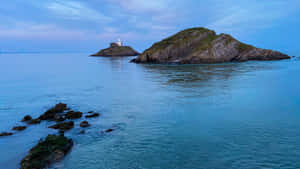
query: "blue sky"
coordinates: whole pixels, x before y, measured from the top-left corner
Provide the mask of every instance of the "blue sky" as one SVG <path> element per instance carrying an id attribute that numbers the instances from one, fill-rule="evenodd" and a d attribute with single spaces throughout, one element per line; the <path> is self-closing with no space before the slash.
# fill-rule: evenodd
<path id="1" fill-rule="evenodd" d="M 73 51 L 92 52 L 108 46 L 108 42 L 116 40 L 119 35 L 125 42 L 125 44 L 130 45 L 140 51 L 150 47 L 153 43 L 184 29 L 192 27 L 206 27 L 214 30 L 218 33 L 227 33 L 232 35 L 243 42 L 249 43 L 258 47 L 274 49 L 282 51 L 295 56 L 300 50 L 298 43 L 300 36 L 299 30 L 300 26 L 300 0 L 294 0 L 185 0 L 84 0 L 5 0 L 1 2 L 0 11 L 0 50 L 5 51 L 51 51 L 55 52 L 64 51 Z"/>

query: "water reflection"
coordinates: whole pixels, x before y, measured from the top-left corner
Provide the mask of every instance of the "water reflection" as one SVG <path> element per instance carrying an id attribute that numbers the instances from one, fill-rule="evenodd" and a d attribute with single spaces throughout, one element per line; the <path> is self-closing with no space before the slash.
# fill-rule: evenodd
<path id="1" fill-rule="evenodd" d="M 141 65 L 144 69 L 150 73 L 153 73 L 156 78 L 165 85 L 172 85 L 174 84 L 183 87 L 191 87 L 195 85 L 198 86 L 205 82 L 218 81 L 226 81 L 231 79 L 236 76 L 256 71 L 269 70 L 276 68 L 276 65 L 274 65 L 270 62 L 246 62 L 244 63 L 237 63 L 215 64 L 191 65 Z"/>
<path id="2" fill-rule="evenodd" d="M 146 81 L 154 82 L 158 86 L 153 90 L 164 92 L 167 90 L 169 92 L 173 92 L 173 98 L 177 98 L 181 101 L 190 98 L 194 98 L 196 99 L 201 98 L 212 97 L 213 100 L 215 96 L 221 97 L 222 96 L 227 97 L 231 96 L 233 91 L 237 88 L 250 88 L 256 85 L 251 82 L 250 84 L 246 82 L 248 81 L 258 74 L 257 73 L 261 71 L 272 70 L 280 68 L 279 65 L 273 62 L 246 62 L 242 63 L 230 63 L 220 64 L 186 65 L 138 65 L 145 73 L 144 77 Z M 242 86 L 238 86 L 240 80 L 245 82 Z"/>
<path id="3" fill-rule="evenodd" d="M 98 57 L 97 59 L 99 64 L 104 65 L 102 64 L 106 64 L 109 65 L 112 70 L 124 70 L 124 66 L 128 65 L 128 62 L 133 58 L 131 57 Z"/>

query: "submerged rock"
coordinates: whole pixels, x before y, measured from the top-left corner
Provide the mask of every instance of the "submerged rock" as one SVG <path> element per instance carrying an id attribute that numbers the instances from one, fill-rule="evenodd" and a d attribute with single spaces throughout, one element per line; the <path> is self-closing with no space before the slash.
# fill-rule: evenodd
<path id="1" fill-rule="evenodd" d="M 87 122 L 89 121 L 84 121 L 80 123 L 80 127 L 86 128 L 84 127 L 89 127 L 91 125 Z"/>
<path id="2" fill-rule="evenodd" d="M 49 128 L 61 130 L 59 131 L 66 131 L 72 129 L 74 126 L 74 122 L 72 121 L 68 122 L 59 123 L 51 126 L 49 126 Z"/>
<path id="3" fill-rule="evenodd" d="M 55 121 L 60 122 L 65 121 L 66 120 L 65 115 L 56 115 L 55 117 Z"/>
<path id="4" fill-rule="evenodd" d="M 215 31 L 204 28 L 192 28 L 180 32 L 176 34 L 153 45 L 136 58 L 132 60 L 132 62 L 139 63 L 149 63 L 170 64 L 174 63 L 179 64 L 189 64 L 212 63 L 217 63 L 238 61 L 259 60 L 274 60 L 287 59 L 291 58 L 288 55 L 275 51 L 257 48 L 253 46 L 242 43 L 235 39 L 231 36 L 227 34 L 223 34 L 217 35 Z"/>
<path id="5" fill-rule="evenodd" d="M 28 124 L 32 125 L 33 124 L 40 124 L 41 120 L 37 118 L 38 119 L 33 119 L 28 122 Z"/>
<path id="6" fill-rule="evenodd" d="M 36 146 L 32 148 L 27 156 L 21 161 L 21 165 L 20 169 L 42 169 L 57 161 L 61 160 L 65 155 L 69 152 L 73 145 L 73 143 L 72 139 L 69 139 L 61 135 L 60 136 L 54 135 L 48 135 L 45 140 L 40 141 Z"/>
<path id="7" fill-rule="evenodd" d="M 26 129 L 28 127 L 24 126 L 16 126 L 11 129 L 17 131 L 22 131 Z"/>
<path id="8" fill-rule="evenodd" d="M 83 113 L 78 111 L 79 112 L 72 111 L 68 111 L 70 112 L 66 112 L 68 113 L 64 116 L 68 119 L 76 119 L 81 118 Z"/>
<path id="9" fill-rule="evenodd" d="M 104 56 L 108 57 L 119 56 L 136 56 L 140 54 L 135 50 L 133 49 L 129 46 L 118 46 L 117 44 L 113 43 L 112 43 L 109 48 L 104 49 L 99 51 L 98 53 L 91 55 L 92 56 Z"/>
<path id="10" fill-rule="evenodd" d="M 30 115 L 26 115 L 21 121 L 23 122 L 27 122 L 33 119 L 32 118 Z"/>
<path id="11" fill-rule="evenodd" d="M 44 120 L 55 120 L 55 117 L 57 113 L 61 113 L 65 111 L 66 110 L 68 110 L 67 105 L 63 103 L 58 103 L 60 104 L 57 104 L 53 107 L 48 110 L 43 114 L 39 117 L 39 119 Z"/>
<path id="12" fill-rule="evenodd" d="M 105 130 L 105 133 L 109 133 L 114 131 L 114 129 L 109 129 Z"/>
<path id="13" fill-rule="evenodd" d="M 100 114 L 98 113 L 93 113 L 89 115 L 84 116 L 87 118 L 91 118 L 100 116 Z"/>
<path id="14" fill-rule="evenodd" d="M 5 136 L 9 136 L 14 134 L 10 132 L 2 132 L 1 134 L 0 132 L 0 137 Z"/>

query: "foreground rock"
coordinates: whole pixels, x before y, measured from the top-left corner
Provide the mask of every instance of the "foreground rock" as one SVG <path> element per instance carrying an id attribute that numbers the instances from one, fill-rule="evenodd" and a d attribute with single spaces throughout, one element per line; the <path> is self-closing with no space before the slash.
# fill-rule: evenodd
<path id="1" fill-rule="evenodd" d="M 33 119 L 28 122 L 28 124 L 32 125 L 35 124 L 40 124 L 41 120 L 37 118 L 38 119 Z"/>
<path id="2" fill-rule="evenodd" d="M 132 62 L 139 63 L 149 63 L 170 64 L 174 63 L 183 64 L 216 63 L 227 62 L 239 61 L 258 60 L 274 60 L 287 59 L 291 58 L 288 55 L 275 51 L 257 48 L 240 42 L 229 35 L 225 34 L 217 35 L 214 31 L 204 28 L 192 28 L 180 32 L 160 42 L 156 43 L 150 48 L 145 51 L 135 59 L 132 60 Z"/>
<path id="3" fill-rule="evenodd" d="M 26 115 L 21 121 L 23 122 L 27 122 L 33 119 L 32 118 L 30 115 Z"/>
<path id="4" fill-rule="evenodd" d="M 55 117 L 57 113 L 61 113 L 65 111 L 66 110 L 70 110 L 67 107 L 67 105 L 63 103 L 60 103 L 55 106 L 46 111 L 46 112 L 39 117 L 39 119 L 44 120 L 55 120 Z"/>
<path id="5" fill-rule="evenodd" d="M 0 137 L 13 135 L 13 133 L 9 132 L 2 132 L 1 134 L 0 132 Z"/>
<path id="6" fill-rule="evenodd" d="M 114 43 L 112 43 L 109 48 L 104 49 L 99 51 L 98 53 L 91 55 L 92 56 L 104 56 L 108 57 L 119 56 L 136 56 L 140 54 L 135 50 L 133 49 L 129 46 L 119 46 Z"/>
<path id="7" fill-rule="evenodd" d="M 93 113 L 89 115 L 84 116 L 87 118 L 91 118 L 100 116 L 100 114 L 98 113 Z"/>
<path id="8" fill-rule="evenodd" d="M 49 126 L 49 128 L 61 130 L 59 131 L 66 131 L 71 129 L 74 128 L 74 122 L 72 121 L 68 122 L 59 123 L 51 126 Z"/>
<path id="9" fill-rule="evenodd" d="M 52 135 L 48 135 L 45 140 L 39 142 L 36 146 L 32 148 L 27 156 L 21 161 L 21 165 L 20 169 L 42 169 L 48 166 L 54 162 L 61 160 L 65 155 L 69 152 L 73 145 L 73 143 L 72 139 L 69 139 L 61 135 L 61 136 Z"/>
<path id="10" fill-rule="evenodd" d="M 76 119 L 81 118 L 83 113 L 81 112 L 69 111 L 70 112 L 66 112 L 68 113 L 64 116 L 68 119 Z"/>
<path id="11" fill-rule="evenodd" d="M 24 126 L 16 126 L 11 129 L 17 131 L 22 131 L 26 129 L 28 127 Z"/>
<path id="12" fill-rule="evenodd" d="M 84 127 L 89 127 L 91 125 L 87 122 L 89 121 L 84 121 L 80 123 L 80 127 L 86 128 Z"/>

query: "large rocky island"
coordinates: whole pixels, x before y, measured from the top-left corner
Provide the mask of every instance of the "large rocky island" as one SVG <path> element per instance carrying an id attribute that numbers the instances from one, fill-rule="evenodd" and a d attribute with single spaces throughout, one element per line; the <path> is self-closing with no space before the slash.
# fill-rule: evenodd
<path id="1" fill-rule="evenodd" d="M 104 56 L 108 57 L 121 56 L 136 56 L 140 54 L 135 50 L 129 46 L 123 46 L 122 42 L 121 41 L 119 37 L 118 42 L 111 43 L 109 48 L 103 49 L 97 53 L 90 56 Z"/>
<path id="2" fill-rule="evenodd" d="M 289 59 L 289 56 L 280 52 L 271 50 L 257 48 L 253 46 L 240 42 L 231 36 L 227 34 L 221 34 L 217 35 L 215 31 L 200 27 L 201 28 L 195 28 L 187 29 L 176 34 L 153 45 L 136 58 L 132 60 L 132 62 L 139 63 L 152 63 L 167 64 L 171 63 L 186 64 L 215 63 L 230 62 L 237 61 L 260 60 L 272 60 Z"/>

